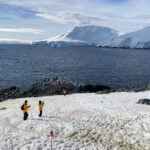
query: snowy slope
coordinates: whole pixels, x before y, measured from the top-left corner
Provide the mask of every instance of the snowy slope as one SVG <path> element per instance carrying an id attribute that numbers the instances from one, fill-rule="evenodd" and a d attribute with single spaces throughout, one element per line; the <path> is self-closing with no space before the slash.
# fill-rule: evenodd
<path id="1" fill-rule="evenodd" d="M 51 145 L 50 136 L 50 131 L 53 130 L 55 137 L 53 141 L 53 150 L 104 150 L 108 149 L 115 150 L 122 150 L 120 149 L 129 150 L 150 150 L 150 106 L 138 104 L 135 103 L 142 98 L 150 98 L 150 93 L 148 90 L 147 92 L 131 93 L 116 93 L 97 95 L 99 94 L 76 94 L 64 96 L 52 96 L 32 98 L 25 98 L 5 101 L 0 103 L 0 150 L 50 150 Z M 25 99 L 28 99 L 28 101 L 31 106 L 29 110 L 29 117 L 27 121 L 22 120 L 23 115 L 20 108 Z M 39 118 L 38 115 L 38 101 L 41 100 L 45 102 L 45 105 L 43 111 L 43 117 Z M 1 110 L 2 106 L 7 108 L 5 110 Z"/>
<path id="2" fill-rule="evenodd" d="M 51 38 L 47 40 L 47 44 L 52 46 L 53 47 L 62 47 L 71 46 L 75 46 L 88 45 L 86 46 L 95 45 L 101 45 L 101 46 L 105 43 L 112 38 L 114 38 L 118 36 L 117 32 L 115 30 L 105 27 L 98 26 L 92 25 L 83 25 L 85 26 L 80 26 L 76 27 L 70 32 L 66 34 L 61 35 L 53 38 Z M 38 42 L 34 44 L 40 44 L 40 42 Z"/>
<path id="3" fill-rule="evenodd" d="M 117 38 L 114 38 L 107 43 L 106 46 L 115 47 L 133 48 L 150 48 L 150 27 L 147 27 L 141 30 L 138 30 L 138 31 L 126 34 L 121 36 Z"/>
<path id="4" fill-rule="evenodd" d="M 51 38 L 47 40 L 49 46 L 50 45 L 52 47 L 62 47 L 77 46 L 90 46 L 93 44 L 87 43 L 87 42 L 75 39 L 72 38 L 67 36 L 67 34 L 65 34 Z"/>
<path id="5" fill-rule="evenodd" d="M 68 38 L 76 39 L 77 40 L 84 41 L 88 43 L 92 43 L 96 45 L 104 45 L 102 44 L 106 42 L 110 39 L 118 36 L 117 32 L 116 31 L 106 27 L 99 26 L 89 25 L 85 25 L 87 26 L 82 26 L 76 27 L 69 33 L 65 36 Z"/>

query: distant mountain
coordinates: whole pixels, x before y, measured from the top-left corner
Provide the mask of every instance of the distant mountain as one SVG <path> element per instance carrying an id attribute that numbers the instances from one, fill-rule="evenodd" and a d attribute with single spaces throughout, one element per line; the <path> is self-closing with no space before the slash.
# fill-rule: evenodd
<path id="1" fill-rule="evenodd" d="M 0 44 L 31 44 L 33 42 L 29 41 L 24 41 L 16 39 L 0 39 Z"/>
<path id="2" fill-rule="evenodd" d="M 80 46 L 85 45 L 89 46 L 93 45 L 97 46 L 98 45 L 104 46 L 102 45 L 107 42 L 109 40 L 113 38 L 118 37 L 117 31 L 114 30 L 106 27 L 91 25 L 83 25 L 85 26 L 80 26 L 76 27 L 70 32 L 66 34 L 61 35 L 56 37 L 51 38 L 46 41 L 44 41 L 34 42 L 33 44 L 41 45 L 46 44 L 51 45 L 53 47 L 59 47 L 76 46 Z"/>
<path id="3" fill-rule="evenodd" d="M 116 38 L 111 39 L 111 40 L 104 45 L 111 47 L 116 47 L 131 48 L 150 48 L 150 26 L 148 27 L 147 27 L 143 29 L 139 30 L 135 32 L 133 32 L 120 36 Z"/>

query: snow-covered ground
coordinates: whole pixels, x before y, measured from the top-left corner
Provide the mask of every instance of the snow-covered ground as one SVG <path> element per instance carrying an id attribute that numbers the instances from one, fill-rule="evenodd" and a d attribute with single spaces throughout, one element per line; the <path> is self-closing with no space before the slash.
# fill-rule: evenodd
<path id="1" fill-rule="evenodd" d="M 32 98 L 25 98 L 5 101 L 0 103 L 0 108 L 5 107 L 8 109 L 4 110 L 0 110 L 0 150 L 50 150 L 50 131 L 53 130 L 55 135 L 53 142 L 53 150 L 123 150 L 150 150 L 150 106 L 137 104 L 136 103 L 139 99 L 144 98 L 150 98 L 150 91 L 145 92 L 133 93 L 122 92 L 120 93 L 102 94 L 76 94 L 64 96 L 52 96 Z M 29 104 L 31 105 L 31 109 L 29 111 L 29 118 L 26 122 L 22 120 L 23 115 L 20 108 L 25 99 L 28 99 Z M 43 117 L 39 118 L 38 115 L 38 101 L 41 100 L 45 102 L 45 106 L 43 112 Z"/>

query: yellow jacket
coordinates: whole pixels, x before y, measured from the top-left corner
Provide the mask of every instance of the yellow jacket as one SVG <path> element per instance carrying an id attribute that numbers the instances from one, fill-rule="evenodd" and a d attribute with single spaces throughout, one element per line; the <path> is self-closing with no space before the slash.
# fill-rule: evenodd
<path id="1" fill-rule="evenodd" d="M 40 105 L 39 103 L 39 110 L 42 111 L 44 104 L 45 103 L 41 103 Z"/>
<path id="2" fill-rule="evenodd" d="M 26 113 L 29 111 L 27 110 L 31 107 L 29 105 L 25 105 L 24 103 L 24 108 L 23 112 Z"/>
<path id="3" fill-rule="evenodd" d="M 66 95 L 67 91 L 65 90 L 63 90 L 63 94 Z"/>

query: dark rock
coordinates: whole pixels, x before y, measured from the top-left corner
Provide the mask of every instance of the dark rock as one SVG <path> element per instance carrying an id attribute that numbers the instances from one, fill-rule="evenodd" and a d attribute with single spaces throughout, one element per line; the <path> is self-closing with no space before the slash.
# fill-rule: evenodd
<path id="1" fill-rule="evenodd" d="M 141 99 L 136 103 L 139 104 L 143 104 L 150 105 L 150 99 Z"/>
<path id="2" fill-rule="evenodd" d="M 115 92 L 115 90 L 107 89 L 105 90 L 96 92 L 96 94 L 108 94 L 114 92 Z"/>
<path id="3" fill-rule="evenodd" d="M 0 110 L 7 110 L 5 109 L 7 108 L 4 107 L 0 108 Z"/>
<path id="4" fill-rule="evenodd" d="M 140 86 L 126 86 L 123 88 L 116 90 L 119 92 L 139 92 L 143 91 L 150 90 L 150 84 L 146 85 Z"/>
<path id="5" fill-rule="evenodd" d="M 78 82 L 69 81 L 63 80 L 56 80 L 60 82 L 44 82 L 32 84 L 26 91 L 21 92 L 18 88 L 14 86 L 7 89 L 4 89 L 0 90 L 0 101 L 2 101 L 10 98 L 13 99 L 15 98 L 30 97 L 46 96 L 51 95 L 61 95 L 63 94 L 63 90 L 66 90 L 67 92 L 67 94 L 77 93 L 94 92 L 103 91 L 107 92 L 111 89 L 109 87 L 102 85 L 97 85 L 85 84 Z"/>
<path id="6" fill-rule="evenodd" d="M 1 89 L 0 92 L 0 101 L 1 101 L 11 98 L 19 98 L 21 96 L 21 92 L 20 91 L 16 86 L 13 86 L 7 89 Z"/>
<path id="7" fill-rule="evenodd" d="M 110 90 L 110 88 L 106 86 L 102 85 L 95 85 L 87 84 L 89 85 L 84 85 L 79 88 L 80 91 L 89 92 L 94 92 L 103 91 Z"/>

